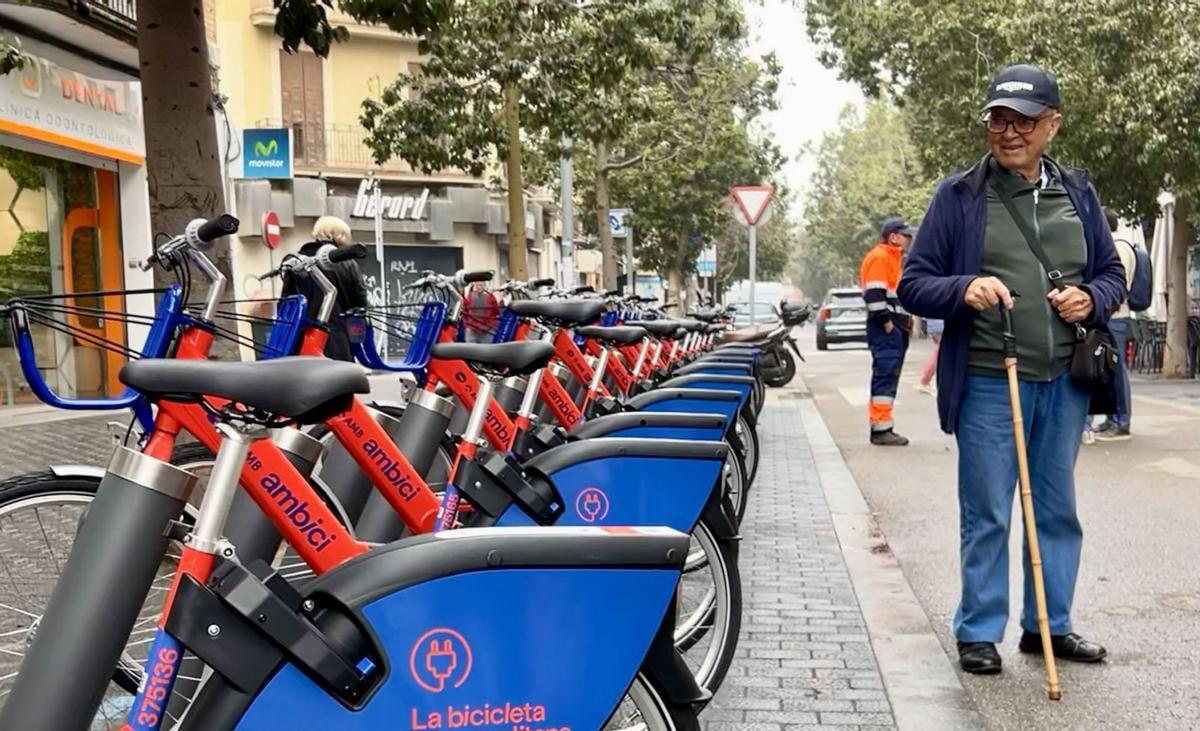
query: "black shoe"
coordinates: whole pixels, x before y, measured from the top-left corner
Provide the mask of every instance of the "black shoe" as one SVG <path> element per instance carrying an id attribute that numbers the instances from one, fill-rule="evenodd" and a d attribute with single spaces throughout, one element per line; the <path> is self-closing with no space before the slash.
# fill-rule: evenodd
<path id="1" fill-rule="evenodd" d="M 1129 441 L 1131 438 L 1130 430 L 1113 427 L 1113 428 L 1095 432 L 1096 439 L 1100 441 Z"/>
<path id="2" fill-rule="evenodd" d="M 1072 633 L 1064 635 L 1052 635 L 1051 639 L 1054 656 L 1064 660 L 1083 663 L 1098 663 L 1108 655 L 1106 649 L 1097 643 L 1085 640 L 1079 634 Z M 1042 654 L 1043 648 L 1040 634 L 1024 631 L 1019 643 L 1019 650 L 1025 653 Z"/>
<path id="3" fill-rule="evenodd" d="M 966 673 L 981 675 L 989 675 L 1001 673 L 1002 661 L 994 643 L 982 642 L 973 642 L 969 643 L 959 642 L 958 647 L 960 658 L 960 665 Z"/>
<path id="4" fill-rule="evenodd" d="M 904 446 L 910 444 L 907 438 L 895 433 L 891 428 L 883 431 L 873 431 L 870 436 L 870 442 L 875 445 L 886 446 Z"/>

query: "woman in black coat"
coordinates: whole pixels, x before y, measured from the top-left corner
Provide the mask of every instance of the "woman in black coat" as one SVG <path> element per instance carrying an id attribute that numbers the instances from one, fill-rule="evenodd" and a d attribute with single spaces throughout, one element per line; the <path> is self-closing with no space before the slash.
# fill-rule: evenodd
<path id="1" fill-rule="evenodd" d="M 348 260 L 321 267 L 322 271 L 337 289 L 338 293 L 329 323 L 329 337 L 325 349 L 325 356 L 344 361 L 353 361 L 351 346 L 342 316 L 346 310 L 368 307 L 368 298 L 363 276 L 355 260 Z M 351 242 L 351 230 L 346 222 L 334 216 L 323 216 L 316 221 L 312 232 L 313 240 L 300 247 L 300 254 L 314 257 L 320 248 L 331 243 L 337 246 L 348 246 Z M 309 318 L 316 318 L 325 293 L 311 277 L 288 277 L 283 290 L 283 296 L 301 294 L 307 298 L 307 310 Z"/>

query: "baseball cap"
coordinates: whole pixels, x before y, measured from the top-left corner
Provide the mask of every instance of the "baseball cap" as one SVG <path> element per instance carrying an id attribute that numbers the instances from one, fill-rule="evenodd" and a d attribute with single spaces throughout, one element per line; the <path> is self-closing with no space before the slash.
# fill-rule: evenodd
<path id="1" fill-rule="evenodd" d="M 1060 108 L 1059 86 L 1054 75 L 1036 66 L 1025 64 L 1019 64 L 1002 69 L 995 76 L 990 86 L 985 111 L 998 107 L 1009 108 L 1029 117 L 1038 117 L 1048 108 Z"/>
<path id="2" fill-rule="evenodd" d="M 916 235 L 917 229 L 908 225 L 908 223 L 902 217 L 894 216 L 886 219 L 881 230 L 881 239 L 886 240 L 889 235 L 893 233 L 898 233 L 911 237 Z"/>

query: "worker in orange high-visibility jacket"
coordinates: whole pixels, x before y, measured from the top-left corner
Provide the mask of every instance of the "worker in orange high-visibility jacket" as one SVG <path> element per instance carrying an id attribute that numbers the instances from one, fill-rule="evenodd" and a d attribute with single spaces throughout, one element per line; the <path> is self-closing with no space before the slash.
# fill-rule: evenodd
<path id="1" fill-rule="evenodd" d="M 860 284 L 868 312 L 867 336 L 872 358 L 869 415 L 871 443 L 884 446 L 905 446 L 910 441 L 894 431 L 893 409 L 902 367 L 909 343 L 911 319 L 897 300 L 897 287 L 901 276 L 903 255 L 911 243 L 916 231 L 900 217 L 889 217 L 881 229 L 881 240 L 864 258 L 861 269 Z"/>

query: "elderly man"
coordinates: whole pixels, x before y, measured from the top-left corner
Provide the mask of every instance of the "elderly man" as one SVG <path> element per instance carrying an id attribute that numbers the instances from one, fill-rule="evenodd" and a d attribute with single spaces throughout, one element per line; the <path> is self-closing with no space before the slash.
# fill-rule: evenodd
<path id="1" fill-rule="evenodd" d="M 951 176 L 937 187 L 898 288 L 902 305 L 917 315 L 946 320 L 938 376 L 941 426 L 957 436 L 962 593 L 954 624 L 962 668 L 974 674 L 1000 673 L 1002 660 L 995 647 L 1003 638 L 1009 611 L 1009 533 L 1017 471 L 1009 396 L 1004 373 L 999 305 L 1013 310 L 1019 359 L 1020 398 L 1024 414 L 1038 534 L 1042 553 L 1053 653 L 1066 660 L 1095 663 L 1105 657 L 1106 649 L 1073 633 L 1071 611 L 1083 536 L 1076 512 L 1073 472 L 1091 394 L 1073 381 L 1069 369 L 1077 324 L 1102 327 L 1125 296 L 1124 274 L 1096 192 L 1085 172 L 1055 162 L 1044 154 L 1063 121 L 1056 77 L 1035 66 L 1019 65 L 1000 70 L 990 87 L 984 116 L 990 152 L 970 170 Z M 1026 554 L 1021 652 L 1041 653 L 1032 579 Z M 1041 264 L 1014 217 L 1021 216 L 1054 267 L 1048 272 Z"/>

